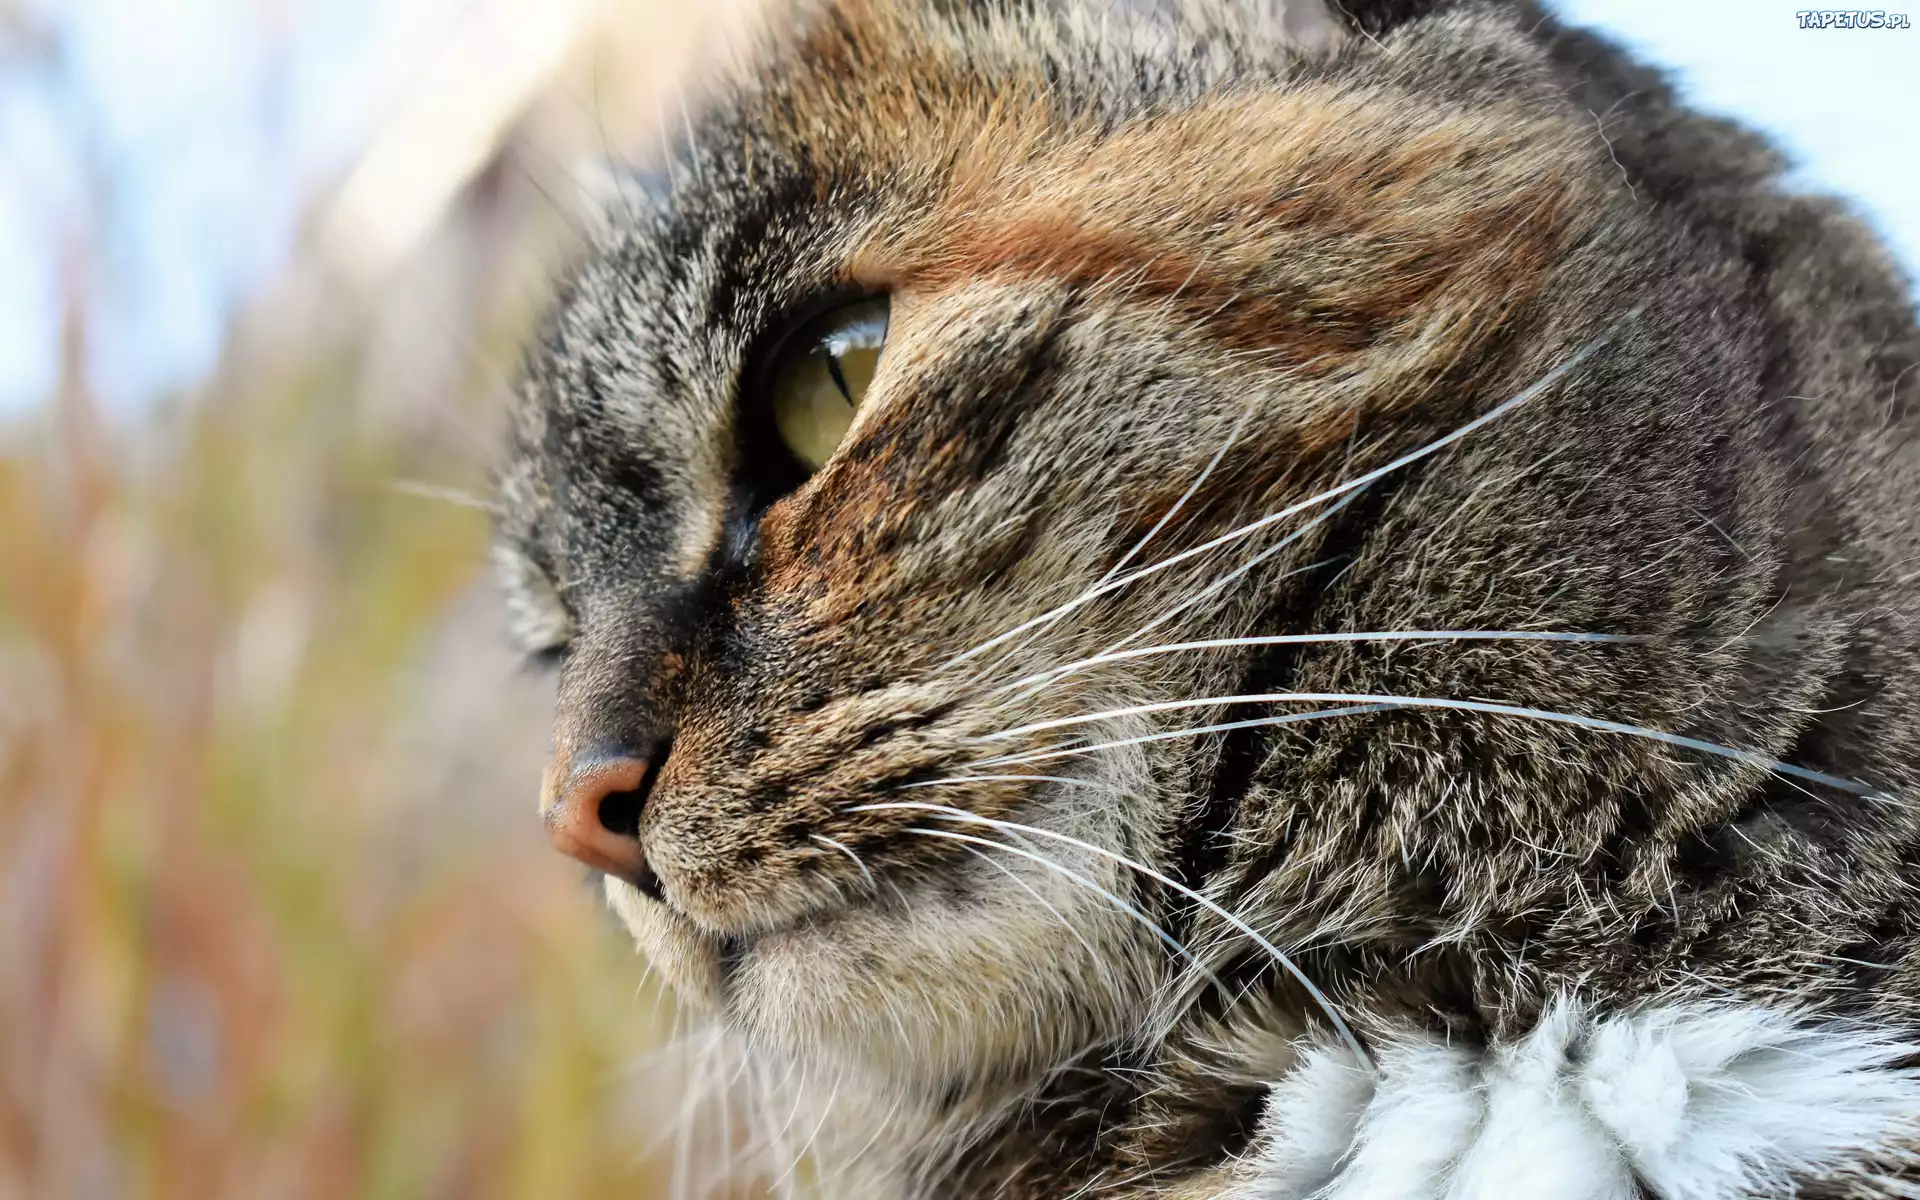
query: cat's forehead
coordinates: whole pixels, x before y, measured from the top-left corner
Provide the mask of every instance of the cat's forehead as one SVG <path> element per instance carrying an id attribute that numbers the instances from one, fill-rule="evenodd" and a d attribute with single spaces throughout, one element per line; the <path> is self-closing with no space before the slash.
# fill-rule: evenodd
<path id="1" fill-rule="evenodd" d="M 954 290 L 984 280 L 1126 291 L 1135 300 L 1183 307 L 1228 346 L 1340 368 L 1387 329 L 1413 321 L 1441 322 L 1463 299 L 1448 277 L 1492 274 L 1518 300 L 1579 223 L 1568 200 L 1591 182 L 1587 130 L 1558 116 L 1526 71 L 1501 62 L 1497 25 L 1470 61 L 1390 62 L 1361 48 L 1305 58 L 1280 28 L 1222 18 L 1143 48 L 1137 34 L 1039 12 L 943 15 L 932 7 L 843 1 L 816 8 L 690 117 L 691 139 L 649 183 L 616 196 L 609 238 L 574 278 L 531 363 L 508 474 L 509 538 L 594 549 L 614 518 L 629 541 L 651 527 L 650 551 L 673 541 L 687 561 L 717 521 L 743 361 L 782 315 L 834 290 Z M 1405 263 L 1366 247 L 1407 245 Z"/>

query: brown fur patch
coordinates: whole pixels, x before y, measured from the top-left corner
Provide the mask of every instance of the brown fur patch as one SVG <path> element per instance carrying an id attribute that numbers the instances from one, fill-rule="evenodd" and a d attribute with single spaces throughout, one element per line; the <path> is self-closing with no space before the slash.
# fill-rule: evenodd
<path id="1" fill-rule="evenodd" d="M 952 28 L 925 20 L 910 7 L 854 0 L 831 7 L 801 25 L 801 36 L 787 51 L 810 65 L 805 75 L 788 78 L 772 109 L 786 138 L 816 163 L 822 183 L 835 177 L 879 177 L 896 184 L 943 175 L 961 156 L 982 143 L 1008 146 L 1033 145 L 1059 128 L 1061 117 L 1048 103 L 1046 83 L 1029 62 L 1009 62 L 996 71 L 972 49 L 954 42 Z"/>
<path id="2" fill-rule="evenodd" d="M 1220 348 L 1315 379 L 1354 370 L 1370 350 L 1383 350 L 1392 377 L 1437 376 L 1484 345 L 1505 320 L 1533 299 L 1597 212 L 1584 149 L 1565 123 L 1510 110 L 1436 111 L 1408 99 L 1315 85 L 1282 94 L 1229 95 L 1189 111 L 1140 121 L 1109 136 L 1081 135 L 1041 149 L 989 127 L 954 169 L 951 185 L 926 215 L 899 230 L 879 231 L 854 259 L 856 277 L 890 279 L 911 290 L 939 291 L 988 278 L 1059 283 L 1182 318 Z M 1313 449 L 1345 436 L 1344 419 L 1306 428 Z"/>

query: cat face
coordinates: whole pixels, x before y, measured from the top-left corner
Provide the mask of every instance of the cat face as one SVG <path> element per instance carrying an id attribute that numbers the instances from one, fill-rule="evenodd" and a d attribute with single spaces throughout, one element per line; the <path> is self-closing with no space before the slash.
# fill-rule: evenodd
<path id="1" fill-rule="evenodd" d="M 815 12 L 700 114 L 666 178 L 618 198 L 609 235 L 572 281 L 531 360 L 506 470 L 498 560 L 523 640 L 560 663 L 556 748 L 544 804 L 554 823 L 597 822 L 610 899 L 675 986 L 759 1039 L 936 1091 L 1024 1077 L 1090 1046 L 1141 1033 L 1210 973 L 1164 926 L 1239 860 L 1236 838 L 1276 843 L 1290 794 L 1243 800 L 1256 761 L 1287 756 L 1329 782 L 1378 774 L 1344 734 L 1246 742 L 1231 723 L 1274 714 L 1207 700 L 1300 688 L 1304 667 L 1239 639 L 1375 629 L 1605 628 L 1611 616 L 1666 608 L 1663 580 L 1582 589 L 1528 582 L 1419 611 L 1401 561 L 1357 541 L 1397 520 L 1402 546 L 1471 514 L 1448 484 L 1423 502 L 1345 483 L 1446 433 L 1552 372 L 1635 301 L 1595 248 L 1626 202 L 1589 124 L 1538 98 L 1543 86 L 1495 29 L 1475 66 L 1395 59 L 1364 38 L 1305 51 L 1284 27 L 1242 24 L 1224 41 L 1188 32 L 1151 48 L 1054 16 L 964 17 L 846 3 Z M 1326 909 L 1386 895 L 1410 833 L 1289 876 L 1289 902 Z M 1604 690 L 1613 659 L 1565 669 L 1527 649 L 1516 662 Z M 1586 802 L 1585 784 L 1542 791 L 1541 810 Z M 1611 541 L 1556 551 L 1604 562 Z M 1581 753 L 1554 744 L 1572 779 Z"/>

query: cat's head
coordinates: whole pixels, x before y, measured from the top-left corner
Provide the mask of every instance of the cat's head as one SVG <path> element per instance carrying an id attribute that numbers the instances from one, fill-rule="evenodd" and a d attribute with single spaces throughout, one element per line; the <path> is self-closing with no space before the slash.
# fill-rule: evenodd
<path id="1" fill-rule="evenodd" d="M 1597 629 L 1666 606 L 1671 580 L 1605 579 L 1612 534 L 1542 550 L 1527 543 L 1528 500 L 1498 512 L 1466 502 L 1485 475 L 1407 495 L 1427 461 L 1350 486 L 1560 369 L 1637 302 L 1615 234 L 1632 203 L 1590 119 L 1564 104 L 1520 32 L 1484 13 L 1361 31 L 1283 15 L 1143 16 L 845 0 L 812 7 L 694 113 L 672 165 L 616 197 L 607 238 L 572 279 L 531 360 L 507 468 L 497 558 L 526 648 L 558 660 L 560 712 L 543 808 L 563 847 L 608 870 L 610 899 L 675 986 L 757 1038 L 937 1089 L 1022 1077 L 1091 1045 L 1136 1035 L 1204 975 L 1159 926 L 1236 853 L 1236 808 L 1261 760 L 1292 754 L 1331 782 L 1382 774 L 1336 717 L 1252 741 L 1220 725 L 1331 708 L 1374 713 L 1362 700 L 1256 708 L 1190 701 L 1292 689 L 1336 648 L 1233 644 L 1232 639 L 1360 630 Z M 1394 521 L 1408 554 L 1451 521 L 1501 582 L 1453 590 L 1473 561 L 1421 574 L 1368 538 Z M 1406 835 L 1288 875 L 1299 901 L 1337 909 L 1339 892 Z M 1522 663 L 1567 687 L 1624 688 L 1598 657 L 1568 669 L 1533 643 L 1465 661 Z M 1510 472 L 1552 446 L 1489 427 Z M 1567 571 L 1545 580 L 1519 571 L 1550 552 Z"/>

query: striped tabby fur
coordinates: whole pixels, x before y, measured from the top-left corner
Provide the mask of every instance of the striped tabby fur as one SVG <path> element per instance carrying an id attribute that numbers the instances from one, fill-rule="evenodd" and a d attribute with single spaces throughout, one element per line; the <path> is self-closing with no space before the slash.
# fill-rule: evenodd
<path id="1" fill-rule="evenodd" d="M 521 632 L 561 658 L 555 771 L 605 745 L 672 745 L 638 823 L 651 878 L 607 881 L 609 899 L 687 1003 L 709 1011 L 778 1155 L 810 1146 L 827 1196 L 1264 1198 L 1889 1196 L 1918 1194 L 1920 975 L 1920 377 L 1913 309 L 1880 244 L 1838 204 L 1781 191 L 1779 157 L 1749 131 L 1687 111 L 1655 74 L 1526 3 L 998 4 L 824 0 L 794 10 L 694 108 L 668 166 L 623 182 L 531 359 L 505 467 L 498 558 Z M 850 434 L 823 470 L 768 505 L 748 487 L 754 372 L 784 323 L 832 296 L 891 296 L 884 360 Z"/>

